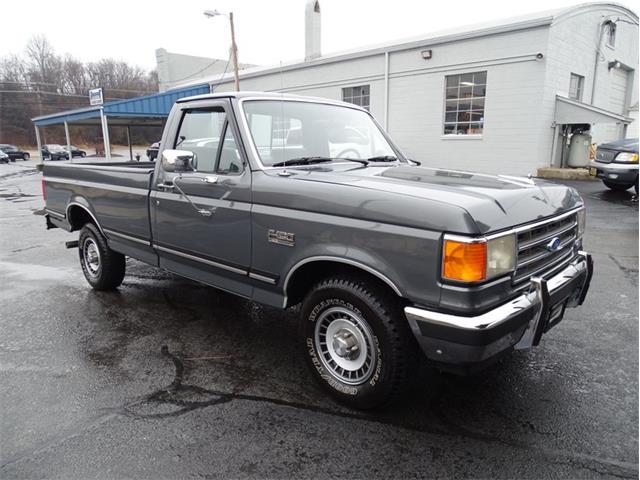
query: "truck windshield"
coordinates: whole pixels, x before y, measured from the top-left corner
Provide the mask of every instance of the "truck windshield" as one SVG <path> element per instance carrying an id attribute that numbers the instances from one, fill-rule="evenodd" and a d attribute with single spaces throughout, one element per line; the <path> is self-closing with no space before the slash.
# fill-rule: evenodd
<path id="1" fill-rule="evenodd" d="M 328 104 L 286 100 L 249 100 L 243 102 L 244 112 L 256 149 L 264 166 L 286 165 L 288 160 L 311 157 L 363 159 L 374 157 L 397 157 L 397 154 L 368 114 L 356 109 Z"/>

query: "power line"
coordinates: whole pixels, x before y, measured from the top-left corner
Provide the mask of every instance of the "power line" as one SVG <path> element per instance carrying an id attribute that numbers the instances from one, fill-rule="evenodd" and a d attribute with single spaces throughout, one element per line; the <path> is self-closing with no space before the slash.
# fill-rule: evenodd
<path id="1" fill-rule="evenodd" d="M 231 59 L 231 52 L 230 52 L 225 68 L 223 72 L 218 81 L 215 85 L 212 84 L 210 88 L 210 90 L 215 88 L 220 85 L 220 84 L 226 73 Z"/>
<path id="2" fill-rule="evenodd" d="M 43 82 L 20 82 L 0 80 L 0 84 L 5 84 L 22 85 L 26 87 L 37 85 L 52 86 L 60 88 L 62 84 Z M 141 93 L 145 94 L 149 93 L 154 93 L 154 90 L 143 90 L 125 89 L 109 87 L 103 87 L 107 90 L 124 92 Z"/>
<path id="3" fill-rule="evenodd" d="M 174 83 L 182 81 L 193 77 L 196 76 L 215 64 L 216 63 L 220 61 L 219 59 L 215 59 L 214 61 L 204 67 L 200 70 L 184 77 L 182 78 L 170 80 L 168 83 Z M 228 62 L 231 60 L 227 60 L 227 64 L 228 66 Z M 225 65 L 225 72 L 227 67 Z"/>

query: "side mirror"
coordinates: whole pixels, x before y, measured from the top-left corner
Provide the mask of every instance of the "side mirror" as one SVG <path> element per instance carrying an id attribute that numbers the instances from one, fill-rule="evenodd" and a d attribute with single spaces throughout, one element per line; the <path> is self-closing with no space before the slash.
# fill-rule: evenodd
<path id="1" fill-rule="evenodd" d="M 164 171 L 169 172 L 190 172 L 195 171 L 195 155 L 192 151 L 167 149 L 162 152 L 162 166 Z"/>

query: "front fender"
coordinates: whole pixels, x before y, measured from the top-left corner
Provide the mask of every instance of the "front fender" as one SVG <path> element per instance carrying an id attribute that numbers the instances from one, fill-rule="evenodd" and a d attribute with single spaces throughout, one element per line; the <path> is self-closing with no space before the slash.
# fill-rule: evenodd
<path id="1" fill-rule="evenodd" d="M 319 245 L 314 248 L 310 248 L 305 252 L 301 252 L 298 259 L 293 258 L 280 283 L 283 293 L 285 296 L 290 284 L 291 279 L 298 270 L 304 266 L 314 262 L 331 262 L 345 264 L 360 269 L 369 273 L 380 279 L 386 284 L 400 297 L 404 297 L 406 294 L 401 282 L 401 278 L 395 268 L 376 255 L 361 249 L 348 246 L 332 245 Z"/>

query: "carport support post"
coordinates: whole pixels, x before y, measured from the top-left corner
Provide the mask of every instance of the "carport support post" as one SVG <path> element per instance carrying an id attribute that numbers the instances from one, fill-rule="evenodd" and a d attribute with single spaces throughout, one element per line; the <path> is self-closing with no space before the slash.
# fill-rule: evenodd
<path id="1" fill-rule="evenodd" d="M 71 159 L 73 158 L 71 149 L 70 138 L 68 123 L 67 121 L 64 121 L 65 134 L 66 138 L 67 149 L 69 156 L 69 160 L 70 164 L 73 160 Z"/>
<path id="2" fill-rule="evenodd" d="M 129 149 L 130 157 L 130 161 L 133 161 L 132 147 L 131 142 L 130 129 L 130 125 L 127 125 L 127 138 Z"/>
<path id="3" fill-rule="evenodd" d="M 105 154 L 107 160 L 111 160 L 110 141 L 109 137 L 107 117 L 103 114 L 105 113 L 102 107 L 100 110 L 103 138 Z"/>
<path id="4" fill-rule="evenodd" d="M 42 146 L 40 134 L 39 129 L 37 125 L 34 125 L 36 138 L 38 153 L 38 154 L 40 158 L 41 165 L 44 161 L 42 154 Z"/>

